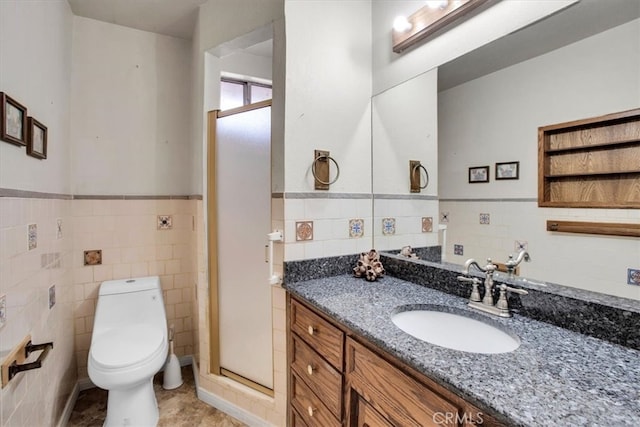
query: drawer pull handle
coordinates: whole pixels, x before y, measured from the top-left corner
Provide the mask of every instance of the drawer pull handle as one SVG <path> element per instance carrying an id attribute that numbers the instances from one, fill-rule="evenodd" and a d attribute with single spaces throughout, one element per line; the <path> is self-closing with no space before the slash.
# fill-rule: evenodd
<path id="1" fill-rule="evenodd" d="M 315 369 L 310 363 L 307 367 L 307 371 L 308 375 L 313 375 L 313 373 Z"/>
<path id="2" fill-rule="evenodd" d="M 309 406 L 308 409 L 308 413 L 310 417 L 313 417 L 314 413 L 316 409 L 315 409 L 311 406 Z"/>
<path id="3" fill-rule="evenodd" d="M 310 335 L 314 335 L 314 334 L 316 330 L 313 326 L 309 325 L 311 326 L 308 326 L 308 332 Z"/>

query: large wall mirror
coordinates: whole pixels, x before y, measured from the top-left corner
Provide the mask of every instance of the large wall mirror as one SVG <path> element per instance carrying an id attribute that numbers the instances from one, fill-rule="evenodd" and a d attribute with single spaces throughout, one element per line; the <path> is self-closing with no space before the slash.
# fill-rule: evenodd
<path id="1" fill-rule="evenodd" d="M 521 276 L 612 295 L 640 300 L 640 287 L 630 284 L 632 270 L 640 270 L 640 242 L 637 238 L 547 232 L 545 224 L 548 219 L 640 223 L 640 211 L 636 209 L 573 209 L 539 208 L 537 202 L 537 128 L 542 126 L 640 108 L 640 6 L 637 0 L 582 0 L 556 13 L 434 69 L 428 70 L 374 96 L 372 102 L 372 125 L 374 246 L 381 250 L 397 249 L 406 245 L 417 247 L 444 244 L 443 251 L 446 262 L 461 264 L 469 258 L 502 262 L 524 246 L 533 261 L 521 264 Z M 416 195 L 409 192 L 409 160 L 419 160 L 429 174 L 429 185 Z M 496 179 L 495 164 L 519 162 L 518 179 Z M 489 166 L 488 182 L 469 182 L 469 168 Z"/>

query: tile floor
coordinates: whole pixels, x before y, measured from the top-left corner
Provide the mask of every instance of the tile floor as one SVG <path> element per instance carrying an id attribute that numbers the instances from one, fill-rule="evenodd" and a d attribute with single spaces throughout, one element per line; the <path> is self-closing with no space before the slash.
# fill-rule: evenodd
<path id="1" fill-rule="evenodd" d="M 163 390 L 162 385 L 162 371 L 154 377 L 154 388 L 160 412 L 158 427 L 185 427 L 206 426 L 239 427 L 246 426 L 243 423 L 199 400 L 196 395 L 192 366 L 182 367 L 183 385 L 173 390 Z M 106 414 L 107 391 L 98 388 L 94 388 L 80 392 L 67 427 L 102 427 Z"/>

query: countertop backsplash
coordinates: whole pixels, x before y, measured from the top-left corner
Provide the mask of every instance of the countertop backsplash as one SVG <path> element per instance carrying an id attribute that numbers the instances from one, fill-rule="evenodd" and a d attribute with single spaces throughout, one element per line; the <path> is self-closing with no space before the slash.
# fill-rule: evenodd
<path id="1" fill-rule="evenodd" d="M 578 289 L 540 281 L 531 281 L 521 278 L 510 278 L 505 274 L 496 274 L 495 281 L 526 289 L 530 294 L 523 296 L 509 293 L 509 305 L 513 312 L 537 320 L 634 349 L 640 350 L 640 304 L 636 301 Z M 388 275 L 420 285 L 464 298 L 468 298 L 471 291 L 471 287 L 456 280 L 462 271 L 462 266 L 454 264 L 436 262 L 439 258 L 440 247 L 433 248 L 415 248 L 414 251 L 427 260 L 408 260 L 391 252 L 381 252 L 381 261 Z M 351 274 L 359 254 L 286 262 L 284 266 L 284 280 L 286 284 L 346 274 Z M 470 274 L 479 277 L 483 276 L 474 272 Z"/>

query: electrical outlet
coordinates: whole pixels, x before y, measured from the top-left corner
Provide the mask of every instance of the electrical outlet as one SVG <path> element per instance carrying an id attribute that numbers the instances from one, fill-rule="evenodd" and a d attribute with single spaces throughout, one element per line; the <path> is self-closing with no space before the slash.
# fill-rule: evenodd
<path id="1" fill-rule="evenodd" d="M 48 292 L 49 296 L 48 300 L 49 302 L 49 309 L 52 309 L 56 302 L 55 289 L 55 285 L 51 285 L 49 288 Z"/>
<path id="2" fill-rule="evenodd" d="M 5 325 L 7 320 L 6 303 L 6 294 L 5 296 L 4 294 L 0 296 L 0 328 L 1 328 Z"/>

